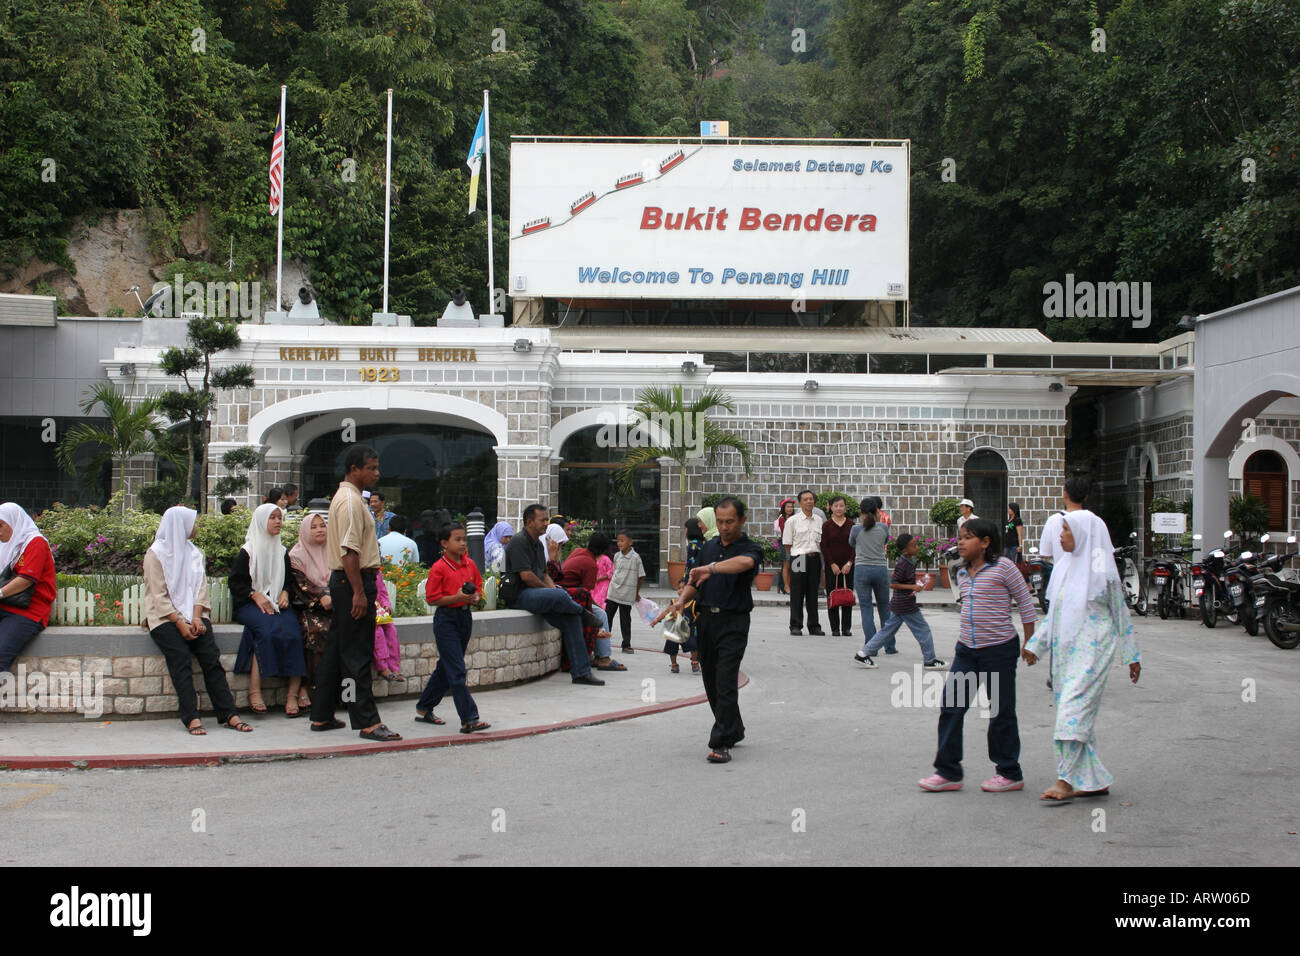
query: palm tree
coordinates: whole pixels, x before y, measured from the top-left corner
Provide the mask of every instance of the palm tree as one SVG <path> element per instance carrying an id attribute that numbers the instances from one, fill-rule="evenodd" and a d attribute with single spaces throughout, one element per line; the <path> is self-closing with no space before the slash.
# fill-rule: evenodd
<path id="1" fill-rule="evenodd" d="M 101 416 L 108 420 L 103 424 L 80 423 L 71 428 L 59 443 L 56 454 L 59 464 L 71 474 L 77 474 L 77 455 L 84 446 L 93 446 L 96 452 L 84 462 L 91 474 L 97 473 L 105 463 L 115 463 L 122 481 L 122 488 L 126 490 L 126 462 L 133 456 L 156 453 L 161 426 L 155 420 L 159 401 L 151 396 L 133 404 L 109 382 L 96 383 L 80 406 L 83 413 L 89 416 L 96 405 L 102 408 Z"/>
<path id="2" fill-rule="evenodd" d="M 674 459 L 678 464 L 679 490 L 683 507 L 686 499 L 686 475 L 688 463 L 701 461 L 711 467 L 722 450 L 731 449 L 740 454 L 745 475 L 752 475 L 752 453 L 750 443 L 739 435 L 720 428 L 705 415 L 710 409 L 721 408 L 735 412 L 735 405 L 730 396 L 721 389 L 707 388 L 690 405 L 685 402 L 682 385 L 669 388 L 652 386 L 642 390 L 634 409 L 641 418 L 660 425 L 658 436 L 651 433 L 650 440 L 660 440 L 661 444 L 629 448 L 617 472 L 619 485 L 626 491 L 631 491 L 637 469 L 643 465 L 665 457 Z"/>

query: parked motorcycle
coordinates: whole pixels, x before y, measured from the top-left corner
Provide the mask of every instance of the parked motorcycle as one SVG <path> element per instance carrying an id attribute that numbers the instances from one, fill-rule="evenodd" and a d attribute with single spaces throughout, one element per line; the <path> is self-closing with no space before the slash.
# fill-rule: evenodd
<path id="1" fill-rule="evenodd" d="M 1207 553 L 1201 563 L 1193 567 L 1193 584 L 1194 594 L 1199 587 L 1199 602 L 1203 624 L 1214 629 L 1220 616 L 1233 624 L 1242 623 L 1238 603 L 1244 594 L 1239 575 L 1235 575 L 1231 586 L 1236 588 L 1236 593 L 1231 593 L 1228 578 L 1230 569 L 1236 566 L 1223 549 L 1219 548 Z M 1224 534 L 1225 545 L 1231 538 L 1233 533 L 1229 531 Z"/>
<path id="2" fill-rule="evenodd" d="M 1121 582 L 1124 589 L 1126 605 L 1140 616 L 1146 616 L 1148 599 L 1146 588 L 1138 564 L 1137 555 L 1136 532 L 1131 532 L 1129 537 L 1135 541 L 1128 546 L 1114 549 L 1114 557 Z"/>
<path id="3" fill-rule="evenodd" d="M 961 598 L 957 575 L 957 570 L 963 565 L 956 544 L 940 552 L 940 559 L 946 563 L 948 570 L 949 586 L 955 603 L 960 604 Z"/>
<path id="4" fill-rule="evenodd" d="M 1045 617 L 1048 607 L 1048 602 L 1046 596 L 1052 566 L 1051 562 L 1043 560 L 1037 547 L 1029 547 L 1028 552 L 1028 558 L 1018 564 L 1024 576 L 1028 585 L 1038 601 Z"/>
<path id="5" fill-rule="evenodd" d="M 1300 555 L 1299 551 L 1266 556 L 1257 565 L 1258 573 L 1252 578 L 1254 611 L 1271 642 L 1281 649 L 1293 649 L 1300 645 L 1300 581 L 1293 570 L 1283 568 L 1286 562 Z M 1287 537 L 1287 544 L 1296 544 L 1296 535 Z"/>
<path id="6" fill-rule="evenodd" d="M 1187 610 L 1193 599 L 1183 570 L 1189 560 L 1183 556 L 1192 552 L 1194 548 L 1168 548 L 1160 551 L 1153 561 L 1151 579 L 1154 586 L 1157 610 L 1161 619 L 1166 619 L 1175 611 L 1180 618 L 1186 617 Z"/>

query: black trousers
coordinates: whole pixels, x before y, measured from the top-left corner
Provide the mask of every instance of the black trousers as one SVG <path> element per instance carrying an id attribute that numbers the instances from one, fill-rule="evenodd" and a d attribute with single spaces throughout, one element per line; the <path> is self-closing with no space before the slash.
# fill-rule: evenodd
<path id="1" fill-rule="evenodd" d="M 963 726 L 966 713 L 975 698 L 975 690 L 980 682 L 986 686 L 990 700 L 990 719 L 987 731 L 987 754 L 999 774 L 1011 780 L 1023 780 L 1023 773 L 1019 762 L 1020 746 L 1016 708 L 1015 680 L 1021 645 L 1018 639 L 975 649 L 958 642 L 945 685 L 938 726 L 938 747 L 934 763 L 936 771 L 947 780 L 958 781 L 963 780 Z"/>
<path id="2" fill-rule="evenodd" d="M 707 697 L 714 716 L 709 742 L 711 748 L 730 747 L 743 737 L 745 728 L 740 714 L 738 684 L 740 665 L 747 646 L 750 618 L 749 612 L 721 611 L 705 607 L 698 610 L 698 639 L 702 678 Z"/>
<path id="3" fill-rule="evenodd" d="M 607 599 L 605 607 L 612 634 L 616 611 L 618 615 L 622 638 L 622 647 L 625 649 L 630 646 L 631 614 L 632 609 L 630 605 L 620 603 Z"/>
<path id="4" fill-rule="evenodd" d="M 176 624 L 167 621 L 150 631 L 150 636 L 163 654 L 177 695 L 181 722 L 187 726 L 199 716 L 198 698 L 194 686 L 192 671 L 191 654 L 198 660 L 204 678 L 205 688 L 219 721 L 224 723 L 237 713 L 235 704 L 213 635 L 211 622 L 204 619 L 205 632 L 188 642 L 183 638 Z"/>
<path id="5" fill-rule="evenodd" d="M 824 572 L 828 611 L 832 633 L 847 634 L 851 633 L 853 605 L 847 605 L 839 607 L 830 607 L 830 601 L 831 591 L 838 587 L 853 589 L 852 573 L 836 575 L 831 572 L 829 562 L 827 562 Z"/>
<path id="6" fill-rule="evenodd" d="M 330 628 L 317 672 L 317 688 L 312 698 L 312 722 L 327 722 L 333 719 L 336 703 L 341 698 L 346 703 L 352 729 L 361 730 L 381 722 L 373 696 L 371 666 L 375 637 L 375 602 L 377 594 L 377 583 L 374 574 L 361 573 L 367 611 L 360 619 L 354 619 L 350 612 L 354 591 L 343 571 L 333 571 L 330 576 L 329 585 L 333 611 Z"/>
<path id="7" fill-rule="evenodd" d="M 791 557 L 790 588 L 790 628 L 803 628 L 803 613 L 806 608 L 809 631 L 820 629 L 818 610 L 818 593 L 821 576 L 821 556 L 817 552 Z M 797 570 L 801 565 L 803 570 Z"/>

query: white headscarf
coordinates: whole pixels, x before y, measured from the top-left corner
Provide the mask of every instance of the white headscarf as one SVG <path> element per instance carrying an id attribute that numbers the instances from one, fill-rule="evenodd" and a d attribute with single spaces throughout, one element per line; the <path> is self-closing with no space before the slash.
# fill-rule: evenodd
<path id="1" fill-rule="evenodd" d="M 558 544 L 562 545 L 568 541 L 569 537 L 565 531 L 560 525 L 554 524 L 549 524 L 546 529 L 545 536 Z"/>
<path id="2" fill-rule="evenodd" d="M 249 556 L 249 564 L 253 590 L 267 596 L 274 606 L 284 588 L 284 556 L 286 551 L 279 536 L 268 533 L 267 526 L 272 513 L 280 510 L 275 503 L 264 503 L 255 510 L 250 521 L 243 548 Z"/>
<path id="3" fill-rule="evenodd" d="M 1048 627 L 1077 629 L 1086 621 L 1088 601 L 1102 598 L 1110 587 L 1122 588 L 1114 558 L 1114 549 L 1105 523 L 1090 510 L 1082 509 L 1061 516 L 1061 531 L 1067 523 L 1074 539 L 1074 551 L 1067 551 L 1060 547 L 1059 538 L 1055 543 L 1058 554 L 1050 577 L 1047 596 L 1050 603 Z M 1123 620 L 1115 622 L 1122 634 L 1130 625 L 1126 608 L 1121 600 L 1119 605 Z"/>
<path id="4" fill-rule="evenodd" d="M 191 617 L 206 574 L 204 555 L 189 539 L 196 522 L 197 512 L 187 507 L 175 506 L 167 510 L 163 515 L 150 550 L 156 555 L 162 567 L 169 600 L 186 621 L 192 623 Z"/>
<path id="5" fill-rule="evenodd" d="M 0 543 L 0 571 L 8 569 L 23 553 L 27 546 L 34 538 L 43 537 L 32 519 L 22 507 L 12 502 L 0 503 L 0 519 L 12 527 L 12 534 L 8 542 Z"/>

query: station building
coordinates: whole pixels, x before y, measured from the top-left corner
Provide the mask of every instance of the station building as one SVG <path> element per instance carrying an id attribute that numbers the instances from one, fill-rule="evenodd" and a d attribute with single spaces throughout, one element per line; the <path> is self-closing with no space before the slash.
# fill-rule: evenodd
<path id="1" fill-rule="evenodd" d="M 896 528 L 935 533 L 928 509 L 940 497 L 971 497 L 980 515 L 1001 518 L 1018 501 L 1032 540 L 1060 501 L 1067 441 L 1092 443 L 1098 510 L 1121 507 L 1144 529 L 1154 496 L 1195 500 L 1194 528 L 1215 537 L 1227 526 L 1227 497 L 1246 490 L 1265 498 L 1279 532 L 1296 528 L 1300 502 L 1300 288 L 1197 319 L 1194 330 L 1156 343 L 1057 343 L 1033 329 L 919 328 L 907 323 L 905 232 L 899 284 L 890 279 L 889 254 L 871 257 L 883 274 L 859 276 L 858 246 L 836 259 L 803 233 L 799 243 L 745 246 L 746 235 L 699 234 L 722 245 L 681 251 L 658 230 L 636 230 L 635 242 L 606 249 L 598 233 L 650 206 L 705 206 L 712 174 L 705 169 L 698 203 L 665 193 L 623 197 L 612 186 L 574 214 L 593 217 L 598 232 L 564 239 L 560 214 L 541 231 L 556 230 L 541 253 L 520 252 L 526 223 L 543 219 L 544 201 L 528 209 L 515 182 L 512 196 L 511 325 L 501 328 L 240 324 L 241 348 L 218 359 L 252 365 L 255 387 L 223 392 L 213 418 L 210 482 L 221 476 L 221 454 L 248 445 L 264 456 L 244 504 L 272 484 L 297 483 L 303 500 L 332 494 L 350 441 L 376 446 L 390 510 L 410 516 L 439 507 L 518 523 L 523 507 L 536 500 L 563 514 L 632 533 L 652 578 L 678 557 L 683 520 L 711 493 L 738 493 L 750 507 L 750 533 L 769 536 L 779 502 L 803 487 L 882 496 Z M 136 398 L 175 386 L 157 367 L 160 350 L 184 343 L 185 323 L 180 319 L 56 318 L 52 300 L 28 296 L 0 301 L 0 488 L 33 513 L 56 501 L 101 500 L 125 478 L 132 493 L 168 467 L 144 457 L 112 470 L 91 491 L 56 466 L 51 439 L 84 417 L 79 405 L 91 385 L 108 379 Z M 682 495 L 679 463 L 667 458 L 645 463 L 628 494 L 613 479 L 627 449 L 600 439 L 612 422 L 624 422 L 646 386 L 681 386 L 688 402 L 707 387 L 725 391 L 735 410 L 709 413 L 714 423 L 751 443 L 754 469 L 746 476 L 738 454 L 724 450 L 711 466 L 689 461 Z M 810 272 L 789 251 L 807 240 L 815 268 L 848 271 L 852 298 L 796 289 L 731 290 L 723 297 L 683 286 L 669 299 L 623 288 L 617 274 L 644 260 L 683 277 L 712 263 L 751 263 L 755 274 Z M 618 259 L 588 282 L 579 271 L 594 249 Z M 792 209 L 847 207 L 833 191 L 828 199 L 788 199 Z M 867 195 L 862 210 L 900 211 Z M 762 186 L 768 208 L 782 205 Z M 534 175 L 558 175 L 544 163 Z"/>

